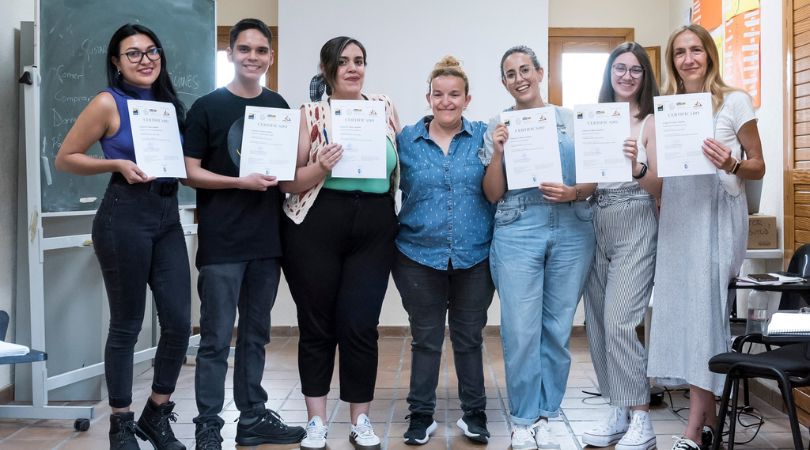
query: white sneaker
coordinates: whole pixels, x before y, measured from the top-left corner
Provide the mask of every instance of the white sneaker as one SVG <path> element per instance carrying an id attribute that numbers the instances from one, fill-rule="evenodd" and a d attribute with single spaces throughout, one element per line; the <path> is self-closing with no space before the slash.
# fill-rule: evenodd
<path id="1" fill-rule="evenodd" d="M 303 450 L 313 450 L 324 449 L 326 446 L 326 439 L 328 431 L 328 427 L 324 425 L 322 419 L 318 416 L 314 416 L 307 424 L 305 428 L 306 434 L 299 447 Z"/>
<path id="2" fill-rule="evenodd" d="M 554 438 L 551 432 L 550 426 L 547 419 L 541 419 L 533 426 L 535 429 L 535 433 L 534 437 L 536 445 L 538 449 L 554 449 L 558 450 L 561 448 L 559 443 Z"/>
<path id="3" fill-rule="evenodd" d="M 627 431 L 615 447 L 615 450 L 648 450 L 656 447 L 656 438 L 649 415 L 648 411 L 634 411 L 629 427 Z"/>
<path id="4" fill-rule="evenodd" d="M 537 449 L 537 445 L 535 441 L 535 434 L 533 426 L 517 425 L 519 424 L 512 424 L 511 445 L 512 450 L 526 450 Z"/>
<path id="5" fill-rule="evenodd" d="M 368 450 L 379 449 L 381 442 L 379 438 L 374 432 L 372 425 L 368 417 L 364 414 L 360 414 L 357 420 L 357 424 L 352 426 L 349 439 L 357 450 Z"/>
<path id="6" fill-rule="evenodd" d="M 609 416 L 593 428 L 582 435 L 582 444 L 598 447 L 607 447 L 619 442 L 623 435 L 627 432 L 629 425 L 629 420 L 628 416 L 629 408 L 625 407 L 612 407 Z"/>

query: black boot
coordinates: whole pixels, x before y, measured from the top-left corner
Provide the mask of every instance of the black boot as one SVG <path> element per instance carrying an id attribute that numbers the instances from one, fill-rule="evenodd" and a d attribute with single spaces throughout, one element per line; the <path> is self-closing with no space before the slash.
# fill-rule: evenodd
<path id="1" fill-rule="evenodd" d="M 127 412 L 125 413 L 113 413 L 110 417 L 110 429 L 109 434 L 110 446 L 110 450 L 139 450 L 139 446 L 135 438 L 135 434 L 137 430 L 137 426 L 134 420 L 134 412 Z"/>
<path id="2" fill-rule="evenodd" d="M 156 450 L 186 450 L 186 447 L 177 440 L 170 426 L 170 422 L 176 422 L 177 416 L 173 411 L 175 403 L 170 401 L 161 405 L 157 405 L 150 399 L 149 399 L 137 423 L 139 429 L 138 434 L 139 437 L 150 442 Z"/>

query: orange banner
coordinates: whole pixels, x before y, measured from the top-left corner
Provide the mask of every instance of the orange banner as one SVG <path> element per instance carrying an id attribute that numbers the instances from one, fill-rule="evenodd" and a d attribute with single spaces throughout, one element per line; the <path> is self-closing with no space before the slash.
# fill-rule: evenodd
<path id="1" fill-rule="evenodd" d="M 755 9 L 734 16 L 727 20 L 725 24 L 724 66 L 723 79 L 729 85 L 743 89 L 751 95 L 755 107 L 760 107 L 760 42 L 761 38 L 760 17 L 760 9 Z"/>
<path id="2" fill-rule="evenodd" d="M 710 31 L 722 25 L 723 21 L 723 5 L 722 0 L 693 0 L 691 22 L 699 24 Z"/>

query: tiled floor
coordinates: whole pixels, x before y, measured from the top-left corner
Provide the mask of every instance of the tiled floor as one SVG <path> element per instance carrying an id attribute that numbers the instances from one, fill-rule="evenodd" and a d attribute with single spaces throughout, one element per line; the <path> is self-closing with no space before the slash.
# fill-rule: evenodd
<path id="1" fill-rule="evenodd" d="M 460 415 L 452 357 L 452 352 L 445 351 L 439 387 L 436 418 L 439 428 L 424 449 L 509 448 L 509 442 L 502 352 L 499 338 L 493 335 L 485 340 L 485 370 L 488 405 L 489 429 L 492 435 L 488 446 L 475 445 L 461 435 L 455 424 Z M 386 337 L 380 339 L 380 359 L 376 395 L 370 415 L 383 442 L 383 448 L 403 449 L 402 435 L 406 428 L 407 404 L 405 400 L 410 373 L 409 339 L 402 337 Z M 0 420 L 0 450 L 54 449 L 77 450 L 108 449 L 107 435 L 109 420 L 109 409 L 103 401 L 98 404 L 89 432 L 74 432 L 71 421 L 47 420 Z M 595 378 L 585 337 L 576 332 L 571 342 L 573 362 L 561 416 L 552 422 L 552 428 L 564 449 L 582 449 L 579 436 L 607 412 L 603 399 L 582 393 L 595 390 Z M 297 337 L 275 337 L 268 348 L 268 358 L 263 382 L 269 394 L 268 407 L 278 410 L 288 423 L 303 424 L 307 419 L 303 397 L 300 392 L 296 361 Z M 760 403 L 755 403 L 757 413 L 764 417 L 762 429 L 751 443 L 736 446 L 740 449 L 793 448 L 790 432 L 785 416 L 773 407 Z M 173 429 L 190 450 L 194 444 L 194 427 L 192 420 L 196 413 L 193 391 L 194 365 L 186 365 L 183 370 L 174 398 L 179 419 Z M 350 449 L 348 407 L 339 401 L 336 381 L 328 403 L 331 424 L 328 445 L 331 450 Z M 660 449 L 671 449 L 672 437 L 683 430 L 687 411 L 673 412 L 668 397 L 665 405 L 653 410 L 652 415 Z M 237 412 L 231 398 L 226 398 L 224 436 L 224 448 L 234 448 Z M 137 377 L 135 397 L 138 401 L 134 406 L 139 413 L 148 394 L 151 370 Z M 689 405 L 682 392 L 672 392 L 672 401 L 676 409 Z M 740 429 L 737 442 L 753 434 Z M 808 432 L 804 430 L 804 440 L 808 443 Z M 142 448 L 152 448 L 145 443 Z"/>

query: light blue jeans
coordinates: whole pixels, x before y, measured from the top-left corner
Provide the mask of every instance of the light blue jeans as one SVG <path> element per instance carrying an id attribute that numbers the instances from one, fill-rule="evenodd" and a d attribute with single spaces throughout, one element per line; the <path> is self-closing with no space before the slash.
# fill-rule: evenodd
<path id="1" fill-rule="evenodd" d="M 540 417 L 553 417 L 557 415 L 565 391 L 571 360 L 568 346 L 574 313 L 588 272 L 592 264 L 595 240 L 590 205 L 585 201 L 561 203 L 554 203 L 544 200 L 538 188 L 507 192 L 499 203 L 495 217 L 495 226 L 490 256 L 491 272 L 501 301 L 501 329 L 511 421 L 519 425 L 531 425 Z"/>

